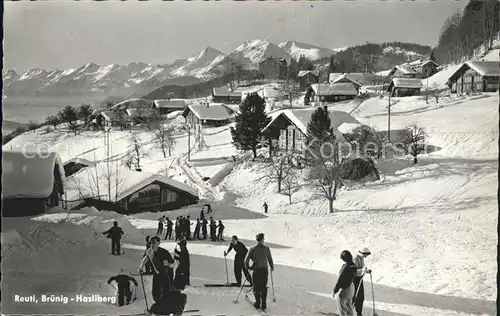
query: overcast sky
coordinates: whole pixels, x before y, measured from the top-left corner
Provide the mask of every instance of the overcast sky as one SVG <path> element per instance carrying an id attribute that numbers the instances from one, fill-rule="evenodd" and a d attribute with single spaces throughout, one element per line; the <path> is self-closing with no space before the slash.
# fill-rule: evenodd
<path id="1" fill-rule="evenodd" d="M 4 67 L 20 72 L 32 68 L 75 68 L 92 61 L 100 65 L 114 63 L 123 64 L 135 61 L 157 64 L 168 63 L 180 58 L 185 58 L 210 45 L 227 54 L 245 40 L 266 39 L 277 44 L 290 39 L 329 48 L 337 48 L 370 42 L 404 41 L 435 46 L 444 18 L 465 7 L 467 1 L 419 1 L 384 2 L 377 0 L 372 1 L 290 2 L 112 2 L 80 2 L 59 0 L 48 2 L 4 2 Z"/>

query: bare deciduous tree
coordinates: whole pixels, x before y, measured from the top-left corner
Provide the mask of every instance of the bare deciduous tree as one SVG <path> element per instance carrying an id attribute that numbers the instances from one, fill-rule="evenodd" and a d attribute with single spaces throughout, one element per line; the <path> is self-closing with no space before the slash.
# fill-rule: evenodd
<path id="1" fill-rule="evenodd" d="M 267 174 L 263 177 L 267 180 L 267 183 L 277 183 L 277 187 L 278 193 L 281 193 L 282 185 L 283 180 L 286 178 L 287 174 L 286 170 L 288 165 L 289 166 L 291 162 L 291 158 L 289 154 L 282 154 L 278 153 L 277 155 L 271 158 L 270 166 L 271 172 Z"/>
<path id="2" fill-rule="evenodd" d="M 415 125 L 412 125 L 405 128 L 403 132 L 403 139 L 402 143 L 398 146 L 404 150 L 406 154 L 413 156 L 413 160 L 414 164 L 417 164 L 417 157 L 421 152 L 425 150 L 425 146 L 426 134 L 424 130 Z"/>
<path id="3" fill-rule="evenodd" d="M 315 160 L 313 166 L 309 172 L 309 179 L 315 186 L 318 194 L 322 197 L 328 200 L 329 206 L 329 212 L 333 214 L 333 203 L 336 199 L 338 190 L 342 185 L 341 177 L 342 175 L 342 168 L 339 159 L 339 155 L 337 141 L 334 140 L 330 143 L 323 143 L 321 146 L 328 144 L 326 147 L 331 147 L 331 151 L 323 154 L 320 153 Z"/>
<path id="4" fill-rule="evenodd" d="M 159 124 L 157 128 L 154 132 L 154 141 L 155 147 L 161 150 L 165 159 L 167 156 L 167 151 L 169 156 L 171 156 L 171 152 L 175 147 L 176 141 L 174 137 L 174 128 L 165 124 L 163 122 Z"/>
<path id="5" fill-rule="evenodd" d="M 289 199 L 289 203 L 291 206 L 292 202 L 292 195 L 298 191 L 300 187 L 299 182 L 297 171 L 293 169 L 289 164 L 286 168 L 286 175 L 283 180 L 283 188 L 285 192 Z"/>
<path id="6" fill-rule="evenodd" d="M 290 80 L 287 80 L 280 85 L 278 89 L 279 93 L 280 96 L 286 98 L 289 103 L 289 107 L 293 107 L 293 100 L 299 97 L 300 93 L 300 88 L 298 84 Z"/>
<path id="7" fill-rule="evenodd" d="M 145 152 L 142 144 L 139 138 L 136 134 L 132 134 L 131 139 L 132 145 L 131 143 L 131 148 L 130 152 L 131 152 L 130 158 L 135 162 L 136 169 L 140 168 L 140 163 L 142 158 L 146 157 L 146 153 Z"/>

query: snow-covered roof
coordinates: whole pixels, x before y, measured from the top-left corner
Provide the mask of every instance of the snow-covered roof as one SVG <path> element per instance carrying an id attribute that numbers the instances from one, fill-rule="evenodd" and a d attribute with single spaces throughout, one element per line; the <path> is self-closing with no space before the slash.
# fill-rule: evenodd
<path id="1" fill-rule="evenodd" d="M 312 84 L 311 87 L 315 93 L 316 94 L 321 96 L 334 95 L 357 95 L 358 93 L 357 89 L 355 87 L 352 83 L 334 83 L 330 84 Z M 318 91 L 318 86 L 319 88 L 319 94 Z"/>
<path id="2" fill-rule="evenodd" d="M 500 76 L 500 66 L 499 62 L 495 61 L 467 61 L 465 64 L 470 68 L 477 72 L 478 73 L 483 76 Z"/>
<path id="3" fill-rule="evenodd" d="M 231 116 L 228 111 L 226 107 L 221 104 L 215 103 L 210 104 L 192 104 L 187 106 L 183 113 L 183 116 L 186 117 L 189 111 L 192 111 L 195 116 L 202 120 L 225 120 L 230 118 Z"/>
<path id="4" fill-rule="evenodd" d="M 403 64 L 404 65 L 398 65 L 394 67 L 402 72 L 402 73 L 407 74 L 418 74 L 411 66 Z"/>
<path id="5" fill-rule="evenodd" d="M 71 177 L 71 181 L 69 181 L 67 192 L 68 200 L 87 198 L 97 198 L 98 193 L 101 199 L 113 202 L 119 201 L 134 193 L 152 183 L 156 181 L 160 182 L 177 190 L 185 192 L 193 196 L 198 197 L 198 192 L 193 188 L 185 184 L 159 174 L 155 174 L 147 172 L 132 171 L 123 166 L 116 166 L 112 165 L 110 168 L 109 177 L 106 173 L 106 167 L 101 168 L 95 167 L 85 169 Z M 108 197 L 108 178 L 110 178 L 111 188 L 110 186 L 111 197 Z"/>
<path id="6" fill-rule="evenodd" d="M 70 163 L 74 163 L 81 164 L 88 166 L 92 166 L 96 164 L 95 163 L 86 159 L 77 157 L 70 159 L 64 162 L 64 166 Z"/>
<path id="7" fill-rule="evenodd" d="M 228 87 L 226 86 L 222 86 L 224 87 L 213 88 L 213 96 L 226 96 L 237 97 L 241 97 L 241 92 L 234 91 L 230 91 Z"/>
<path id="8" fill-rule="evenodd" d="M 393 85 L 397 88 L 421 88 L 423 87 L 421 79 L 411 78 L 393 78 L 391 85 Z"/>
<path id="9" fill-rule="evenodd" d="M 283 116 L 286 118 L 302 132 L 302 133 L 307 134 L 307 126 L 310 120 L 312 115 L 316 108 L 308 108 L 304 109 L 289 109 L 281 111 L 278 115 L 274 116 L 271 121 L 261 132 L 265 132 L 279 117 Z M 362 124 L 349 114 L 346 112 L 340 111 L 336 111 L 328 110 L 329 116 L 334 133 L 338 140 L 345 141 L 341 131 L 339 131 L 339 127 L 340 127 L 347 123 L 351 124 L 351 128 L 354 125 L 358 126 Z"/>
<path id="10" fill-rule="evenodd" d="M 339 77 L 343 75 L 343 73 L 330 73 L 329 76 L 329 82 L 333 83 L 333 81 L 334 81 Z"/>
<path id="11" fill-rule="evenodd" d="M 315 76 L 318 76 L 318 71 L 312 70 L 301 70 L 297 75 L 297 77 L 302 77 L 310 73 L 311 74 Z"/>
<path id="12" fill-rule="evenodd" d="M 358 81 L 354 76 L 348 73 L 345 73 L 335 79 L 332 83 L 336 83 L 344 79 L 344 78 L 348 80 L 359 87 L 360 87 L 363 85 L 362 82 Z"/>
<path id="13" fill-rule="evenodd" d="M 64 189 L 66 182 L 65 173 L 61 159 L 58 154 L 53 152 L 39 153 L 27 153 L 12 151 L 3 151 L 2 164 L 3 173 L 2 176 L 2 199 L 13 198 L 46 198 L 53 192 L 54 184 L 54 168 L 57 164 L 63 187 Z"/>
<path id="14" fill-rule="evenodd" d="M 106 120 L 111 121 L 115 121 L 120 119 L 121 115 L 118 113 L 114 111 L 104 111 L 100 113 Z"/>
<path id="15" fill-rule="evenodd" d="M 155 107 L 160 108 L 165 108 L 182 109 L 186 107 L 186 101 L 181 99 L 161 99 L 157 100 L 154 100 L 154 103 Z"/>
<path id="16" fill-rule="evenodd" d="M 264 88 L 257 92 L 261 97 L 266 98 L 276 98 L 280 96 L 280 90 L 275 87 L 264 87 Z"/>

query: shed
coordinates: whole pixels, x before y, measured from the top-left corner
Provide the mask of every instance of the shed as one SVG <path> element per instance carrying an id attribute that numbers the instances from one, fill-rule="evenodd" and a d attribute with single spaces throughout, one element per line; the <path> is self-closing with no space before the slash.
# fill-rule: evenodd
<path id="1" fill-rule="evenodd" d="M 421 79 L 411 78 L 393 78 L 390 84 L 388 85 L 387 90 L 390 94 L 390 96 L 395 97 L 403 97 L 408 96 L 419 95 L 423 86 Z"/>

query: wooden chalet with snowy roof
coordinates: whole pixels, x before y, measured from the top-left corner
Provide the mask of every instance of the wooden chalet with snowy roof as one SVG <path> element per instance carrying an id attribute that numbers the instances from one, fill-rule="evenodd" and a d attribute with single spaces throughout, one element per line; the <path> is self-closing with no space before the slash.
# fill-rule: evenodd
<path id="1" fill-rule="evenodd" d="M 160 114 L 167 114 L 176 111 L 180 111 L 184 110 L 187 105 L 185 100 L 179 99 L 157 99 L 159 100 L 154 100 L 153 103 L 154 108 L 158 110 Z"/>
<path id="2" fill-rule="evenodd" d="M 323 102 L 337 102 L 346 100 L 353 99 L 358 95 L 358 91 L 355 85 L 351 83 L 339 83 L 331 84 L 325 83 L 327 84 L 313 84 L 309 87 L 305 97 L 305 104 L 307 105 L 318 101 Z"/>
<path id="3" fill-rule="evenodd" d="M 413 78 L 393 78 L 389 85 L 388 84 L 387 90 L 391 97 L 405 97 L 409 96 L 420 95 L 422 87 L 423 87 L 421 79 Z"/>
<path id="4" fill-rule="evenodd" d="M 230 90 L 227 86 L 222 86 L 224 87 L 213 88 L 212 91 L 212 101 L 216 103 L 220 103 L 237 104 L 241 103 L 242 99 L 242 94 L 238 91 L 234 91 Z"/>
<path id="5" fill-rule="evenodd" d="M 106 210 L 115 211 L 122 214 L 131 214 L 145 212 L 150 212 L 167 211 L 198 203 L 199 196 L 196 190 L 186 184 L 159 174 L 129 170 L 122 166 L 117 170 L 113 169 L 110 188 L 108 188 L 108 183 L 107 176 L 98 168 L 94 167 L 83 170 L 73 176 L 71 181 L 68 186 L 67 195 L 69 200 L 73 201 L 72 208 L 79 208 L 87 206 L 93 206 L 100 210 Z M 96 179 L 92 186 L 86 185 L 89 181 L 88 179 Z M 97 174 L 97 177 L 92 178 L 91 174 Z"/>
<path id="6" fill-rule="evenodd" d="M 223 125 L 229 123 L 229 121 L 234 115 L 233 111 L 228 107 L 223 104 L 211 103 L 206 103 L 204 104 L 192 104 L 187 106 L 182 113 L 182 115 L 185 119 L 187 124 L 194 126 L 204 125 L 213 126 L 218 126 Z"/>
<path id="7" fill-rule="evenodd" d="M 301 70 L 297 75 L 297 79 L 299 83 L 300 87 L 300 89 L 304 90 L 312 84 L 317 83 L 319 79 L 319 75 L 317 71 L 309 70 Z"/>
<path id="8" fill-rule="evenodd" d="M 53 207 L 62 206 L 62 197 L 65 190 L 66 180 L 65 173 L 61 159 L 58 154 L 53 152 L 35 153 L 8 151 L 4 150 L 2 160 L 2 181 L 4 184 L 2 188 L 2 216 L 27 216 L 41 214 L 45 213 L 48 209 Z"/>
<path id="9" fill-rule="evenodd" d="M 281 111 L 273 117 L 270 123 L 262 130 L 262 134 L 273 140 L 277 140 L 278 146 L 278 150 L 282 151 L 305 152 L 307 148 L 307 127 L 315 108 L 308 108 L 304 109 L 289 109 Z M 362 124 L 349 114 L 345 112 L 328 110 L 329 115 L 334 134 L 340 143 L 346 142 L 343 134 L 345 130 L 349 130 Z"/>
<path id="10" fill-rule="evenodd" d="M 417 60 L 415 61 L 399 65 L 393 67 L 389 73 L 386 78 L 386 82 L 390 82 L 394 78 L 417 78 L 424 79 L 429 77 L 437 73 L 439 65 L 435 62 L 431 60 Z"/>
<path id="11" fill-rule="evenodd" d="M 467 61 L 458 68 L 449 78 L 447 82 L 448 87 L 450 87 L 452 93 L 458 93 L 458 94 L 474 92 L 496 92 L 499 88 L 500 66 L 498 61 Z"/>
<path id="12" fill-rule="evenodd" d="M 288 64 L 285 58 L 279 58 L 269 57 L 259 63 L 259 70 L 262 75 L 267 79 L 285 79 L 287 74 L 287 70 Z"/>

